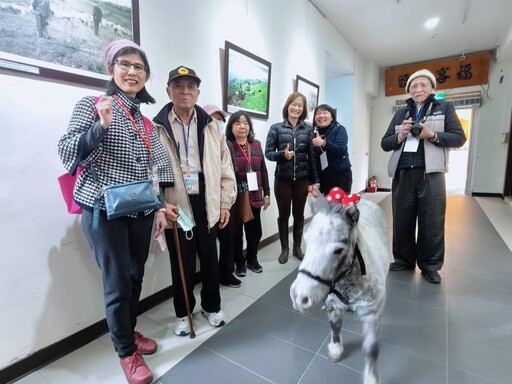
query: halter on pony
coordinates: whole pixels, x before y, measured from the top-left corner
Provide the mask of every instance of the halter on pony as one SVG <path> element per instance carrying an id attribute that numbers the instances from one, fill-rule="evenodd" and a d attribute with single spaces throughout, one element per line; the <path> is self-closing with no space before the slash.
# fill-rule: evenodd
<path id="1" fill-rule="evenodd" d="M 362 276 L 366 275 L 366 271 L 365 264 L 358 246 L 356 243 L 354 252 L 356 257 L 354 257 L 351 264 L 348 269 L 341 271 L 334 280 L 328 280 L 303 269 L 299 269 L 298 272 L 303 274 L 324 285 L 328 286 L 330 289 L 329 293 L 333 293 L 338 297 L 340 301 L 347 305 L 350 303 L 339 291 L 335 289 L 335 284 L 343 278 L 349 275 L 353 270 L 355 266 L 356 260 L 359 261 L 360 267 L 360 271 Z M 325 197 L 326 201 L 340 203 L 346 208 L 358 203 L 360 199 L 360 194 L 355 194 L 347 195 L 340 187 L 334 187 Z"/>

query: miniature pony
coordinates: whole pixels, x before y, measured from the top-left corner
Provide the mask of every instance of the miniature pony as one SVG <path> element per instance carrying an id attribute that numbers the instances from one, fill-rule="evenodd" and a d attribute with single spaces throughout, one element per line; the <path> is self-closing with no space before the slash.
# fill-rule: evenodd
<path id="1" fill-rule="evenodd" d="M 335 363 L 341 360 L 343 351 L 342 329 L 342 316 L 345 311 L 353 311 L 363 324 L 363 352 L 365 357 L 364 384 L 376 384 L 380 382 L 377 365 L 379 351 L 378 334 L 385 298 L 385 282 L 390 260 L 385 215 L 378 205 L 368 200 L 360 199 L 358 195 L 346 195 L 340 188 L 333 188 L 326 197 L 309 198 L 314 215 L 304 237 L 307 245 L 306 254 L 299 268 L 298 275 L 290 289 L 290 293 L 294 308 L 302 313 L 324 304 L 332 331 L 331 340 L 328 346 L 328 358 Z"/>

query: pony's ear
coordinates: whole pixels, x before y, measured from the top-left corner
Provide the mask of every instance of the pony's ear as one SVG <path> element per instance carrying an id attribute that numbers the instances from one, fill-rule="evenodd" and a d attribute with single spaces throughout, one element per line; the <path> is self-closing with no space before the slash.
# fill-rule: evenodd
<path id="1" fill-rule="evenodd" d="M 345 209 L 345 215 L 348 221 L 353 225 L 354 225 L 358 222 L 359 216 L 359 211 L 356 205 L 351 205 L 349 208 Z"/>

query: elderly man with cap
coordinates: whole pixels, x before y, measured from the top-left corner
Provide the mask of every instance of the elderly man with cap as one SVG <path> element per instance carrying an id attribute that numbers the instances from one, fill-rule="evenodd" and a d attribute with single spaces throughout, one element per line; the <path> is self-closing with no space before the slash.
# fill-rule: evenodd
<path id="1" fill-rule="evenodd" d="M 432 72 L 422 69 L 412 74 L 407 81 L 406 90 L 410 96 L 406 101 L 406 106 L 396 112 L 381 142 L 381 146 L 384 151 L 393 151 L 388 166 L 388 173 L 392 179 L 393 248 L 394 261 L 390 266 L 390 271 L 415 270 L 416 263 L 425 279 L 432 284 L 440 284 L 441 278 L 438 272 L 442 267 L 445 253 L 444 234 L 446 203 L 445 174 L 447 167 L 449 149 L 462 146 L 466 140 L 465 135 L 453 105 L 449 102 L 436 100 L 433 93 L 436 87 L 436 78 Z"/>
<path id="2" fill-rule="evenodd" d="M 166 214 L 166 205 L 163 199 L 160 209 L 137 212 L 117 218 L 107 218 L 103 200 L 96 199 L 106 186 L 152 180 L 157 192 L 173 185 L 173 175 L 169 159 L 149 120 L 142 117 L 140 103 L 156 103 L 144 86 L 150 77 L 150 68 L 146 55 L 140 46 L 128 40 L 116 40 L 106 47 L 105 62 L 107 71 L 111 78 L 104 96 L 98 97 L 87 96 L 78 101 L 73 111 L 66 134 L 59 140 L 58 151 L 63 164 L 70 174 L 75 174 L 79 165 L 84 167 L 77 179 L 74 190 L 74 200 L 83 209 L 81 220 L 83 232 L 93 251 L 102 275 L 106 318 L 111 338 L 128 382 L 132 384 L 146 384 L 152 382 L 153 376 L 141 355 L 154 353 L 157 349 L 157 343 L 135 331 L 139 301 L 146 262 L 148 256 L 153 225 L 157 234 L 162 233 L 167 225 Z M 170 206 L 169 219 L 176 220 L 175 207 Z"/>
<path id="3" fill-rule="evenodd" d="M 200 275 L 202 283 L 201 296 L 202 312 L 212 326 L 218 327 L 225 323 L 225 316 L 221 309 L 218 256 L 217 251 L 217 229 L 226 227 L 230 219 L 229 211 L 236 198 L 236 181 L 231 158 L 224 134 L 207 112 L 197 105 L 201 80 L 193 69 L 184 66 L 180 66 L 170 71 L 166 89 L 171 101 L 163 107 L 154 119 L 156 130 L 170 158 L 176 176 L 174 186 L 164 191 L 166 202 L 179 206 L 178 231 L 191 312 L 196 304 L 193 292 L 196 269 L 196 253 L 200 263 Z M 175 289 L 174 302 L 175 311 L 178 319 L 175 329 L 175 335 L 184 336 L 190 332 L 187 316 L 185 300 L 177 258 L 174 250 L 176 246 L 172 230 L 168 229 L 164 232 L 170 249 L 172 281 Z"/>

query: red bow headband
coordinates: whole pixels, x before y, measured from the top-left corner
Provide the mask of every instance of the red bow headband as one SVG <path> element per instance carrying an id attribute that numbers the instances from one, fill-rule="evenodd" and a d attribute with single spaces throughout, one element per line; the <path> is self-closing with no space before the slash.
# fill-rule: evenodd
<path id="1" fill-rule="evenodd" d="M 341 203 L 344 207 L 348 207 L 358 203 L 361 198 L 359 194 L 353 194 L 347 195 L 341 188 L 337 187 L 333 187 L 330 191 L 325 197 L 326 201 L 333 202 Z"/>

